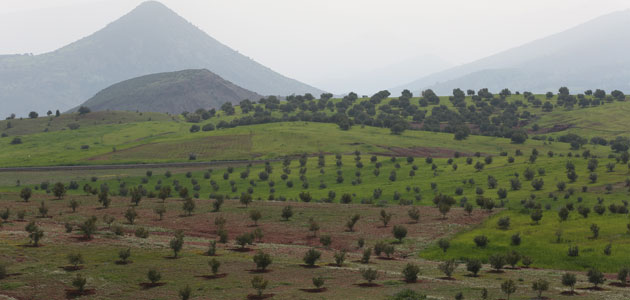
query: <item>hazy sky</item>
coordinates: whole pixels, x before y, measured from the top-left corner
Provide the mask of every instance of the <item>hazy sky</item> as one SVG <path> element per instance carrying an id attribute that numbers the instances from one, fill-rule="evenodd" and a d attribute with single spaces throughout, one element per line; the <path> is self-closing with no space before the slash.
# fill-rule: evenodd
<path id="1" fill-rule="evenodd" d="M 167 6 L 223 43 L 283 74 L 315 85 L 328 77 L 349 75 L 384 66 L 425 54 L 434 54 L 454 64 L 465 63 L 569 28 L 606 13 L 630 8 L 630 0 L 360 0 L 161 0 Z M 0 54 L 21 53 L 41 53 L 53 50 L 98 30 L 138 5 L 143 0 L 0 0 Z"/>

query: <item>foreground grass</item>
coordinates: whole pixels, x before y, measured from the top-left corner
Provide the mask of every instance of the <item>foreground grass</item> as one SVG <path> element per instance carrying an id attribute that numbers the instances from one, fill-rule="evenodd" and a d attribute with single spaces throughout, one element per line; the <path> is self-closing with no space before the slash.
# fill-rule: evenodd
<path id="1" fill-rule="evenodd" d="M 121 215 L 128 208 L 126 199 L 116 198 L 109 209 L 99 209 L 95 199 L 78 197 L 82 204 L 77 213 L 71 213 L 65 206 L 67 199 L 49 202 L 51 219 L 33 219 L 46 231 L 41 247 L 24 247 L 28 240 L 22 227 L 27 223 L 12 220 L 0 229 L 0 248 L 3 254 L 0 260 L 12 275 L 0 281 L 0 294 L 21 298 L 66 299 L 66 290 L 72 290 L 70 282 L 78 273 L 88 279 L 87 289 L 94 289 L 96 294 L 85 299 L 175 299 L 179 290 L 188 284 L 193 290 L 193 299 L 244 299 L 255 292 L 248 283 L 254 276 L 261 275 L 270 281 L 266 294 L 274 294 L 273 299 L 383 299 L 403 289 L 409 288 L 428 295 L 430 299 L 452 298 L 458 291 L 473 300 L 479 296 L 481 288 L 487 288 L 492 298 L 501 297 L 500 284 L 506 277 L 515 280 L 518 286 L 517 293 L 510 299 L 529 299 L 535 294 L 530 288 L 532 280 L 546 278 L 551 284 L 551 289 L 544 294 L 557 299 L 571 299 L 559 293 L 564 290 L 559 283 L 559 273 L 542 270 L 509 270 L 501 274 L 483 272 L 479 278 L 467 277 L 462 265 L 455 271 L 454 280 L 443 280 L 436 263 L 419 259 L 412 255 L 435 239 L 469 227 L 451 228 L 464 218 L 460 209 L 452 220 L 441 220 L 434 209 L 424 209 L 420 225 L 409 224 L 404 215 L 405 207 L 386 207 L 396 215 L 388 228 L 382 228 L 378 218 L 379 207 L 363 205 L 350 205 L 344 210 L 335 209 L 337 204 L 315 204 L 293 203 L 296 214 L 289 222 L 280 220 L 280 212 L 287 203 L 269 202 L 255 202 L 247 210 L 234 201 L 227 201 L 220 213 L 210 213 L 210 201 L 200 201 L 198 210 L 190 217 L 183 217 L 176 211 L 181 202 L 174 200 L 167 200 L 168 213 L 162 222 L 151 215 L 151 209 L 160 203 L 153 200 L 144 200 L 136 210 L 141 214 L 135 225 L 126 224 Z M 387 237 L 393 224 L 402 224 L 412 229 L 403 244 L 394 244 L 397 249 L 395 261 L 373 258 L 368 266 L 380 271 L 375 287 L 368 288 L 359 286 L 364 282 L 359 271 L 366 266 L 357 262 L 362 251 L 355 246 L 358 237 L 365 237 L 367 246 Z M 260 210 L 265 217 L 259 223 L 265 234 L 263 241 L 248 247 L 270 253 L 273 259 L 270 272 L 261 274 L 252 273 L 254 252 L 239 252 L 228 250 L 234 247 L 233 238 L 237 233 L 254 230 L 245 216 L 252 209 Z M 210 221 L 219 215 L 226 217 L 231 239 L 227 245 L 219 244 L 217 259 L 221 262 L 220 274 L 228 274 L 222 278 L 209 280 L 202 277 L 211 273 L 207 263 L 211 258 L 203 255 L 216 227 Z M 92 241 L 80 240 L 80 232 L 65 233 L 63 227 L 66 222 L 77 224 L 94 214 L 100 216 L 107 214 L 116 217 L 115 225 L 123 226 L 126 233 L 122 236 L 113 235 L 104 223 L 99 223 L 99 230 Z M 321 225 L 320 235 L 331 234 L 334 241 L 330 249 L 321 246 L 317 240 L 308 238 L 308 218 L 315 218 Z M 599 292 L 580 291 L 580 299 L 624 299 L 624 289 L 606 286 L 606 290 Z M 167 245 L 174 231 L 181 228 L 186 234 L 184 249 L 178 259 L 171 259 L 172 253 Z M 407 284 L 401 281 L 401 271 L 406 263 L 418 264 L 421 269 L 420 283 Z M 303 268 L 301 257 L 311 247 L 318 249 L 323 255 L 316 268 Z M 80 271 L 67 271 L 60 268 L 69 265 L 65 256 L 69 253 L 81 253 L 86 261 Z M 161 272 L 163 286 L 145 289 L 140 285 L 147 282 L 146 273 L 151 268 Z M 16 195 L 4 195 L 2 203 L 16 209 L 38 206 L 39 196 L 30 203 L 18 202 Z M 343 220 L 353 213 L 360 213 L 362 217 L 355 232 L 343 232 Z M 329 266 L 334 250 L 348 249 L 348 258 L 342 267 Z M 321 293 L 308 293 L 301 289 L 312 289 L 311 279 L 315 276 L 324 276 L 326 291 Z M 116 264 L 118 250 L 131 249 L 131 264 L 125 265 Z M 152 232 L 147 240 L 132 236 L 133 228 L 144 227 Z M 588 287 L 583 274 L 578 274 L 578 288 Z M 287 234 L 292 242 L 282 241 Z"/>
<path id="2" fill-rule="evenodd" d="M 471 258 L 479 259 L 487 263 L 489 256 L 496 253 L 505 254 L 512 250 L 532 258 L 534 267 L 567 270 L 578 270 L 582 271 L 594 268 L 611 273 L 615 273 L 628 264 L 627 258 L 630 254 L 630 233 L 626 225 L 629 221 L 627 215 L 612 215 L 608 213 L 601 216 L 594 213 L 585 219 L 574 211 L 569 220 L 561 223 L 555 211 L 546 211 L 543 218 L 538 225 L 533 222 L 528 214 L 520 214 L 514 211 L 507 211 L 491 218 L 479 227 L 469 231 L 457 234 L 450 242 L 451 246 L 445 254 L 436 244 L 419 255 L 424 258 L 435 260 L 453 259 L 464 260 Z M 473 239 L 481 235 L 487 236 L 490 242 L 487 247 L 481 248 L 476 246 Z M 499 229 L 496 222 L 502 217 L 509 217 L 512 225 L 506 230 Z M 579 246 L 579 257 L 568 257 L 568 250 L 570 246 Z M 591 224 L 597 224 L 600 228 L 600 233 L 597 239 L 593 238 L 590 229 Z M 521 244 L 517 246 L 511 244 L 511 236 L 520 233 L 522 240 Z M 612 244 L 612 252 L 609 256 L 604 254 L 604 249 L 608 244 Z M 556 235 L 559 231 L 561 235 L 559 242 Z"/>

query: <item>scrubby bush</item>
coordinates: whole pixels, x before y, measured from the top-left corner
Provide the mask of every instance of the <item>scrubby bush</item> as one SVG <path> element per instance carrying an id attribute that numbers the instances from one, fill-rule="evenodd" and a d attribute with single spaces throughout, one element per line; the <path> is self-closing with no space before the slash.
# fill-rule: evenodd
<path id="1" fill-rule="evenodd" d="M 411 283 L 416 282 L 418 277 L 419 272 L 420 274 L 420 269 L 417 265 L 410 263 L 409 263 L 403 268 L 402 273 L 404 278 L 406 282 Z"/>
<path id="2" fill-rule="evenodd" d="M 313 248 L 310 248 L 305 254 L 303 258 L 304 263 L 308 266 L 311 267 L 313 267 L 317 261 L 318 260 L 319 260 L 321 256 L 321 252 L 320 252 Z"/>

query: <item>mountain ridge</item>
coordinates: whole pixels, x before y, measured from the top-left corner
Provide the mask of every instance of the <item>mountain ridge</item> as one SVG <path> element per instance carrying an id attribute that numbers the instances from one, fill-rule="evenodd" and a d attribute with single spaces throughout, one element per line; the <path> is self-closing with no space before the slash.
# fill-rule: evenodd
<path id="1" fill-rule="evenodd" d="M 598 80 L 597 76 L 590 80 L 585 80 L 584 73 L 601 70 L 605 65 L 610 73 L 612 66 L 630 66 L 630 59 L 625 55 L 630 49 L 630 42 L 626 38 L 630 29 L 630 10 L 623 10 L 598 17 L 568 29 L 480 59 L 469 63 L 423 77 L 409 83 L 392 88 L 393 91 L 409 89 L 416 92 L 423 89 L 430 88 L 440 94 L 450 94 L 453 88 L 480 88 L 484 87 L 493 88 L 527 89 L 533 92 L 545 92 L 545 90 L 535 90 L 530 86 L 521 85 L 518 81 L 506 82 L 507 86 L 499 86 L 491 81 L 490 77 L 483 82 L 477 77 L 477 85 L 465 79 L 474 73 L 485 72 L 492 73 L 498 70 L 514 69 L 526 73 L 531 77 L 537 74 L 547 74 L 539 79 L 536 84 L 542 86 L 544 80 L 548 80 L 546 86 L 554 86 L 556 90 L 562 84 L 574 89 L 585 88 L 591 89 L 598 88 L 630 90 L 630 81 L 624 79 L 630 69 L 626 68 L 621 75 L 614 78 L 606 76 L 607 80 Z M 460 85 L 454 87 L 455 82 Z"/>
<path id="2" fill-rule="evenodd" d="M 147 74 L 204 68 L 237 85 L 263 95 L 279 95 L 300 94 L 308 92 L 315 94 L 323 91 L 279 74 L 219 42 L 157 1 L 148 1 L 98 31 L 54 51 L 38 55 L 16 55 L 0 56 L 0 102 L 7 103 L 2 112 L 24 114 L 31 110 L 42 112 L 51 109 L 67 110 L 78 105 L 102 89 L 115 83 Z"/>

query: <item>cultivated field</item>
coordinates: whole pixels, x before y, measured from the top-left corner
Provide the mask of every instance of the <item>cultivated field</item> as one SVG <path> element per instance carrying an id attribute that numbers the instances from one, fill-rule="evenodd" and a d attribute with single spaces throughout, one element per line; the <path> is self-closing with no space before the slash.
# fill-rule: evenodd
<path id="1" fill-rule="evenodd" d="M 404 99 L 387 98 L 375 105 L 363 103 L 369 99 L 331 99 L 329 105 L 316 99 L 302 102 L 296 111 L 260 102 L 245 110 L 236 105 L 233 116 L 221 110 L 210 118 L 126 112 L 95 112 L 0 122 L 3 134 L 0 167 L 18 167 L 0 172 L 0 294 L 16 299 L 115 299 L 428 299 L 533 299 L 540 295 L 549 299 L 627 299 L 630 295 L 627 280 L 630 273 L 630 221 L 628 217 L 630 169 L 623 115 L 630 102 L 612 99 L 590 104 L 596 98 L 580 96 L 586 105 L 567 105 L 568 96 L 509 95 L 499 98 L 439 98 L 439 104 L 424 105 L 421 98 Z M 32 170 L 33 166 L 95 165 L 130 164 L 113 168 Z M 367 117 L 355 107 L 366 104 L 393 118 Z M 399 131 L 391 120 L 408 122 L 409 127 Z M 142 166 L 147 163 L 183 163 L 177 166 Z M 353 117 L 349 127 L 339 113 Z M 194 162 L 223 162 L 210 166 Z M 355 103 L 347 113 L 343 105 Z"/>

